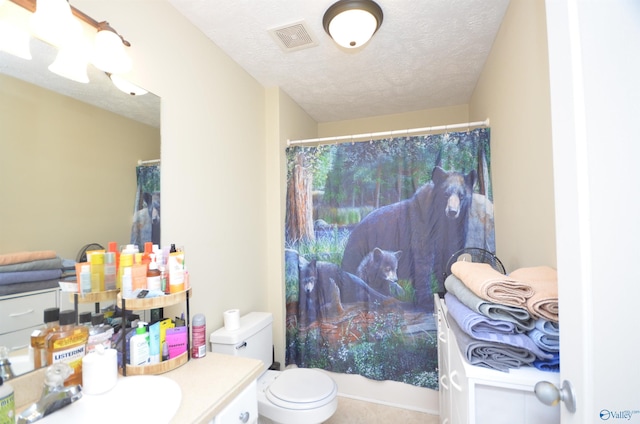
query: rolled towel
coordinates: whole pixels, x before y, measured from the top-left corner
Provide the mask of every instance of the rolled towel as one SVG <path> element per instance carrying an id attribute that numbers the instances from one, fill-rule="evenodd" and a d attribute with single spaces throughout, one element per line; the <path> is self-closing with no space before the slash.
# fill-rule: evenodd
<path id="1" fill-rule="evenodd" d="M 543 371 L 554 372 L 559 372 L 560 368 L 560 358 L 559 353 L 555 353 L 552 359 L 547 359 L 543 360 L 539 359 L 533 362 L 532 365 L 538 369 Z"/>
<path id="2" fill-rule="evenodd" d="M 465 306 L 449 293 L 445 295 L 445 301 L 450 315 L 456 322 L 461 330 L 477 340 L 500 343 L 504 345 L 525 349 L 533 353 L 537 358 L 544 359 L 548 359 L 552 357 L 550 353 L 543 350 L 537 345 L 526 334 L 516 333 L 514 327 L 512 332 L 497 331 L 506 328 L 495 323 L 495 321 L 488 320 L 481 315 L 473 311 Z M 493 326 L 493 330 L 487 330 L 488 326 Z M 479 322 L 484 325 L 478 326 Z"/>
<path id="3" fill-rule="evenodd" d="M 534 343 L 543 350 L 549 352 L 559 352 L 559 336 L 551 336 L 541 331 L 537 328 L 535 328 L 527 333 Z"/>
<path id="4" fill-rule="evenodd" d="M 524 365 L 529 365 L 536 360 L 535 354 L 525 349 L 510 346 L 499 343 L 479 340 L 473 338 L 459 328 L 454 319 L 449 316 L 449 324 L 455 337 L 461 353 L 471 365 L 479 366 L 505 372 L 512 368 L 518 368 Z"/>
<path id="5" fill-rule="evenodd" d="M 535 321 L 535 328 L 546 334 L 550 336 L 555 336 L 559 337 L 560 334 L 559 329 L 559 323 L 557 322 L 550 321 L 540 318 Z"/>
<path id="6" fill-rule="evenodd" d="M 481 298 L 492 302 L 519 307 L 526 307 L 528 299 L 534 295 L 534 291 L 530 285 L 521 282 L 510 276 L 504 275 L 494 269 L 488 264 L 463 261 L 457 261 L 452 265 L 451 270 L 453 274 L 457 277 L 473 292 Z"/>
<path id="7" fill-rule="evenodd" d="M 458 300 L 471 309 L 491 319 L 507 321 L 514 323 L 518 332 L 524 333 L 534 328 L 535 322 L 526 308 L 500 304 L 488 301 L 481 298 L 474 293 L 467 287 L 455 275 L 451 274 L 445 279 L 445 286 L 446 290 L 456 296 Z"/>
<path id="8" fill-rule="evenodd" d="M 535 293 L 527 299 L 526 304 L 527 308 L 535 318 L 543 318 L 555 322 L 559 322 L 558 294 L 557 271 L 551 267 L 545 266 L 537 266 L 517 269 L 510 273 L 510 277 L 530 286 Z"/>

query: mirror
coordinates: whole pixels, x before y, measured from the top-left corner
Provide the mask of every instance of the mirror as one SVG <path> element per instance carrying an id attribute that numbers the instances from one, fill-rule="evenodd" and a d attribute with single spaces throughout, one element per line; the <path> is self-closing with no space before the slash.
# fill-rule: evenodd
<path id="1" fill-rule="evenodd" d="M 139 161 L 160 159 L 160 99 L 151 93 L 140 96 L 132 96 L 119 91 L 104 73 L 88 65 L 90 82 L 86 84 L 70 81 L 54 74 L 47 69 L 57 53 L 53 47 L 32 38 L 30 42 L 33 59 L 28 61 L 0 51 L 0 196 L 4 204 L 0 211 L 0 254 L 25 251 L 54 250 L 61 258 L 75 260 L 78 251 L 87 243 L 99 243 L 105 246 L 112 240 L 120 245 L 129 243 L 136 191 L 136 167 Z M 19 330 L 27 338 L 34 327 L 7 330 L 0 325 L 0 346 Z M 17 283 L 6 285 L 0 284 L 0 305 L 18 290 Z M 47 304 L 35 311 L 36 317 L 42 321 L 44 308 L 54 306 Z M 22 359 L 15 358 L 16 368 L 23 370 Z M 0 3 L 0 11 L 13 3 Z"/>

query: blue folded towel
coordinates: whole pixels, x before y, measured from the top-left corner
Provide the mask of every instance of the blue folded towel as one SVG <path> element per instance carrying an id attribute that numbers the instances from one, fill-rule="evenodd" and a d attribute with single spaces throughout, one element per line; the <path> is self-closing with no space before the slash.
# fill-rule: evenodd
<path id="1" fill-rule="evenodd" d="M 559 337 L 550 335 L 547 334 L 537 328 L 535 328 L 526 334 L 532 339 L 535 344 L 543 350 L 550 352 L 559 352 Z"/>
<path id="2" fill-rule="evenodd" d="M 525 334 L 515 332 L 515 326 L 512 332 L 498 331 L 503 327 L 496 325 L 494 330 L 487 330 L 491 325 L 491 321 L 462 304 L 455 296 L 450 293 L 446 293 L 444 299 L 449 313 L 463 331 L 473 338 L 479 340 L 499 343 L 528 350 L 540 359 L 551 359 L 553 355 L 540 349 L 533 341 L 532 339 Z M 468 324 L 482 322 L 482 326 L 478 327 Z"/>
<path id="3" fill-rule="evenodd" d="M 555 353 L 551 359 L 547 359 L 543 360 L 540 359 L 533 361 L 532 365 L 538 369 L 544 371 L 555 372 L 559 372 L 560 366 L 560 358 L 559 353 Z"/>

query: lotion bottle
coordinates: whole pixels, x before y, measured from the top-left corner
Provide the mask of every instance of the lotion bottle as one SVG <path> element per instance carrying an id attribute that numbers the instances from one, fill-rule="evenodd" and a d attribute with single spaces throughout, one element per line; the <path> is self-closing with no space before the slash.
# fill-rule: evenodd
<path id="1" fill-rule="evenodd" d="M 160 291 L 162 288 L 161 273 L 157 264 L 155 254 L 150 254 L 151 261 L 148 266 L 147 277 L 147 289 L 151 291 Z"/>
<path id="2" fill-rule="evenodd" d="M 144 322 L 138 322 L 138 326 L 136 330 L 136 334 L 130 338 L 130 365 L 135 366 L 142 366 L 148 364 L 150 361 L 148 336 Z"/>

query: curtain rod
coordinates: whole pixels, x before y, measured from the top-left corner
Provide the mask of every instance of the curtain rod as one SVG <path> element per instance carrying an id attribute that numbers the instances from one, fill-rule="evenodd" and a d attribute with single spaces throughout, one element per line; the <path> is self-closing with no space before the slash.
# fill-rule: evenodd
<path id="1" fill-rule="evenodd" d="M 142 161 L 144 160 L 138 160 L 137 164 L 139 165 L 137 166 L 146 165 L 160 164 L 160 159 L 155 159 L 153 160 L 148 160 Z"/>
<path id="2" fill-rule="evenodd" d="M 306 139 L 294 140 L 287 140 L 287 146 L 298 144 L 330 142 L 347 141 L 354 141 L 361 138 L 368 140 L 388 136 L 406 135 L 420 133 L 425 133 L 444 130 L 445 132 L 449 130 L 463 128 L 478 127 L 483 126 L 488 127 L 490 122 L 489 117 L 486 120 L 482 121 L 454 124 L 436 126 L 421 128 L 410 129 L 371 133 L 366 133 L 353 135 Z"/>

